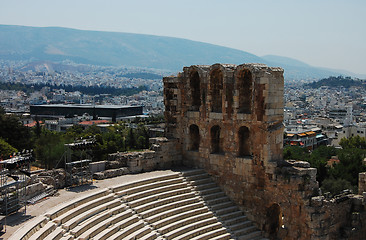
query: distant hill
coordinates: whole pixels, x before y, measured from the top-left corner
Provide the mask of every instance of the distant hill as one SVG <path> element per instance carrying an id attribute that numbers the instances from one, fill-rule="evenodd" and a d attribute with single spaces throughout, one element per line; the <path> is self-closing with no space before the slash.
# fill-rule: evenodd
<path id="1" fill-rule="evenodd" d="M 161 69 L 176 72 L 182 70 L 183 66 L 198 64 L 231 63 L 235 64 L 248 63 L 263 63 L 273 66 L 279 66 L 285 68 L 285 78 L 290 79 L 317 79 L 331 75 L 339 75 L 339 73 L 314 67 L 293 59 L 275 56 L 269 56 L 259 57 L 253 54 L 243 51 L 206 43 L 177 38 L 148 35 L 127 33 L 92 31 L 88 31 L 56 27 L 33 27 L 0 25 L 0 59 L 13 60 L 56 61 L 70 60 L 77 63 L 120 66 Z M 51 65 L 44 65 L 45 69 Z"/>
<path id="2" fill-rule="evenodd" d="M 37 72 L 44 72 L 65 71 L 69 71 L 76 72 L 74 71 L 81 72 L 87 72 L 91 70 L 89 66 L 87 65 L 79 65 L 75 66 L 68 64 L 64 64 L 52 62 L 47 60 L 48 61 L 34 61 L 27 64 L 20 68 L 21 71 L 27 71 L 31 70 Z"/>
<path id="3" fill-rule="evenodd" d="M 285 69 L 285 78 L 294 79 L 305 79 L 312 80 L 325 78 L 329 76 L 336 76 L 341 74 L 345 74 L 345 71 L 332 69 L 328 69 L 315 67 L 295 59 L 286 57 L 271 55 L 262 56 L 262 59 L 266 60 L 269 66 L 280 66 Z M 345 75 L 352 76 L 357 76 L 349 72 Z"/>
<path id="4" fill-rule="evenodd" d="M 347 88 L 354 87 L 364 87 L 366 90 L 366 83 L 365 81 L 355 80 L 349 77 L 344 77 L 342 76 L 334 77 L 333 76 L 314 82 L 304 85 L 313 88 L 318 88 L 323 86 L 334 87 L 343 87 Z"/>

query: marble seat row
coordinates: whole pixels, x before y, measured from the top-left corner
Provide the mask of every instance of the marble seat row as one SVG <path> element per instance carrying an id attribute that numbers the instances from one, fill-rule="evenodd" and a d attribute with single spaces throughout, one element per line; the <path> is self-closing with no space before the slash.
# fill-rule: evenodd
<path id="1" fill-rule="evenodd" d="M 240 240 L 253 239 L 263 239 L 262 232 L 257 229 L 253 224 L 243 213 L 225 194 L 210 178 L 209 174 L 202 170 L 198 169 L 196 170 L 192 170 L 186 173 L 183 173 L 183 175 L 186 179 L 192 186 L 195 191 L 199 194 L 204 203 L 214 214 L 222 223 L 226 227 L 233 237 Z"/>
<path id="2" fill-rule="evenodd" d="M 59 206 L 31 222 L 21 231 L 12 236 L 11 240 L 41 240 L 45 239 L 62 240 L 81 239 L 79 240 L 96 239 L 106 240 L 111 239 L 135 239 L 148 240 L 171 239 L 175 240 L 182 239 L 218 239 L 222 240 L 233 239 L 243 240 L 248 239 L 262 239 L 262 234 L 253 224 L 211 179 L 205 171 L 197 169 L 187 171 L 172 173 L 123 184 L 98 191 Z"/>

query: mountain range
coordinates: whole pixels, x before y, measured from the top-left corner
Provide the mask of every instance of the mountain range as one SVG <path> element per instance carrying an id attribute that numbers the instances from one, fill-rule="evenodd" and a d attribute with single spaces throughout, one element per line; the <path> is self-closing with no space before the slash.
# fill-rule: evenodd
<path id="1" fill-rule="evenodd" d="M 231 48 L 201 42 L 178 38 L 140 34 L 111 32 L 78 30 L 74 29 L 57 27 L 33 27 L 6 25 L 0 25 L 0 59 L 9 60 L 59 61 L 70 60 L 76 63 L 109 66 L 121 66 L 159 69 L 174 72 L 180 71 L 184 66 L 220 63 L 240 64 L 245 63 L 264 63 L 270 66 L 279 66 L 285 69 L 285 80 L 316 79 L 343 74 L 356 76 L 353 74 L 338 70 L 334 70 L 315 67 L 294 59 L 278 56 L 269 55 L 260 57 L 247 52 Z"/>

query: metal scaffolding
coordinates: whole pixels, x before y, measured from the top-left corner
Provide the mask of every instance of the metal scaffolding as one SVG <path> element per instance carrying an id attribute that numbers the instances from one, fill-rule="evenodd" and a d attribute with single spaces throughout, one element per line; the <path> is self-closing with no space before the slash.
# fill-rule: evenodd
<path id="1" fill-rule="evenodd" d="M 65 152 L 64 156 L 65 160 L 65 169 L 67 174 L 66 181 L 66 185 L 71 187 L 76 186 L 87 184 L 92 184 L 92 174 L 89 165 L 92 160 L 87 158 L 92 158 L 92 150 L 96 143 L 94 138 L 90 138 L 88 139 L 82 139 L 69 144 L 65 144 Z"/>
<path id="2" fill-rule="evenodd" d="M 0 161 L 0 202 L 1 206 L 0 210 L 0 214 L 6 217 L 11 214 L 16 212 L 24 206 L 24 213 L 26 213 L 26 206 L 27 200 L 26 191 L 27 181 L 30 176 L 30 163 L 34 161 L 34 159 L 32 155 L 32 151 L 25 151 L 15 154 L 8 159 Z"/>

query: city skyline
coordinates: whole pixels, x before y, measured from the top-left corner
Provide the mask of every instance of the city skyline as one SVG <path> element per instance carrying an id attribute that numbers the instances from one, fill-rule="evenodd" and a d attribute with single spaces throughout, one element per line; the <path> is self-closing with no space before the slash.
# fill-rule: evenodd
<path id="1" fill-rule="evenodd" d="M 151 2 L 146 0 L 134 1 L 89 1 L 81 0 L 73 2 L 69 1 L 51 2 L 42 0 L 32 1 L 17 0 L 19 1 L 0 1 L 0 24 L 34 26 L 44 27 L 53 26 L 90 30 L 139 33 L 182 38 L 225 46 L 249 52 L 259 56 L 268 55 L 275 55 L 294 58 L 314 66 L 321 67 L 346 70 L 359 74 L 366 74 L 363 57 L 366 53 L 366 30 L 363 25 L 366 20 L 362 10 L 366 9 L 366 3 L 360 0 L 346 1 L 338 0 L 334 1 L 326 0 L 321 2 L 312 0 L 306 2 L 282 0 L 276 2 L 267 0 L 257 1 L 239 1 L 235 0 L 227 1 L 168 1 L 160 0 Z"/>

